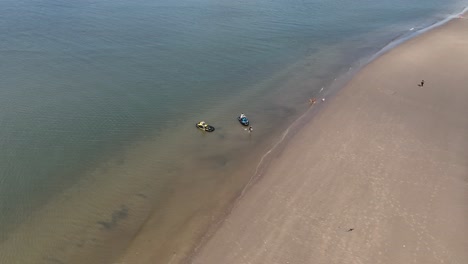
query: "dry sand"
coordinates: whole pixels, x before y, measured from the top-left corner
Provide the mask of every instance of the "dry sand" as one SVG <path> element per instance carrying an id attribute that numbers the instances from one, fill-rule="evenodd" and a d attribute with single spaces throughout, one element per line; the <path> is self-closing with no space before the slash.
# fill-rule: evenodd
<path id="1" fill-rule="evenodd" d="M 295 135 L 281 152 L 276 154 L 271 164 L 262 177 L 237 203 L 231 213 L 189 262 L 197 264 L 312 263 L 468 263 L 468 19 L 458 19 L 411 40 L 385 54 L 364 68 L 335 96 L 317 104 L 325 104 L 310 122 Z M 424 88 L 417 85 L 421 79 L 425 80 Z"/>

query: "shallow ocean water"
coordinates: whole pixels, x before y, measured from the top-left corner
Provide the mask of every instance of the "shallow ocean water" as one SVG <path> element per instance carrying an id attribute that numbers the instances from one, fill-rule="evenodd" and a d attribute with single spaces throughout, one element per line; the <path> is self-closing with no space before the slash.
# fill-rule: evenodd
<path id="1" fill-rule="evenodd" d="M 307 98 L 327 93 L 336 78 L 363 62 L 393 40 L 404 37 L 462 10 L 465 1 L 408 1 L 280 0 L 268 1 L 150 0 L 128 1 L 21 1 L 5 0 L 0 3 L 0 220 L 0 263 L 105 263 L 117 258 L 127 248 L 138 247 L 138 235 L 144 230 L 156 240 L 167 241 L 179 234 L 189 242 L 201 234 L 208 221 L 201 220 L 217 214 L 239 193 L 255 171 L 261 158 L 281 137 L 286 128 L 307 109 Z M 245 112 L 252 121 L 254 132 L 248 135 L 237 122 L 236 115 Z M 193 125 L 203 119 L 218 129 L 212 134 L 201 133 Z M 161 252 L 180 246 L 181 242 L 155 243 L 160 245 Z"/>

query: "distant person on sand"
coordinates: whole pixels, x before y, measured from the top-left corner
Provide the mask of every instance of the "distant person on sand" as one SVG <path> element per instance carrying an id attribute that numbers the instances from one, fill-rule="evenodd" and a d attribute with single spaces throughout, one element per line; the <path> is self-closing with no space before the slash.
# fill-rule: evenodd
<path id="1" fill-rule="evenodd" d="M 315 98 L 310 98 L 309 101 L 310 104 L 315 104 L 316 100 Z"/>
<path id="2" fill-rule="evenodd" d="M 248 129 L 248 130 L 250 134 L 253 130 L 252 125 L 251 127 L 250 125 Z"/>
<path id="3" fill-rule="evenodd" d="M 423 87 L 423 86 L 425 82 L 423 79 L 420 83 L 419 85 L 418 83 L 418 86 Z"/>

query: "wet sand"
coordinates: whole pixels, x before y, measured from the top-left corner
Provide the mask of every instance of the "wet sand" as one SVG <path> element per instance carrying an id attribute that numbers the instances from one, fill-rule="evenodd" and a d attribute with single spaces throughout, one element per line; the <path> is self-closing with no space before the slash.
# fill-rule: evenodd
<path id="1" fill-rule="evenodd" d="M 411 40 L 388 52 L 365 67 L 336 95 L 314 105 L 323 107 L 290 141 L 282 150 L 276 153 L 269 167 L 236 204 L 231 213 L 222 223 L 217 230 L 197 251 L 189 262 L 197 264 L 246 263 L 468 263 L 468 26 L 468 20 L 462 17 Z M 423 78 L 425 82 L 423 88 L 417 85 Z"/>

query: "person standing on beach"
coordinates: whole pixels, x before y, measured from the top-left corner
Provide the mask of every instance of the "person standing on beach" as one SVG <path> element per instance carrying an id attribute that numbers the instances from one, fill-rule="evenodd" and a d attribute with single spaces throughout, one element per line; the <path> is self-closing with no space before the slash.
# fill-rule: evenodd
<path id="1" fill-rule="evenodd" d="M 423 87 L 425 81 L 423 79 L 420 84 L 417 86 Z"/>
<path id="2" fill-rule="evenodd" d="M 251 127 L 250 125 L 248 129 L 248 130 L 250 134 L 253 130 L 252 125 Z"/>

